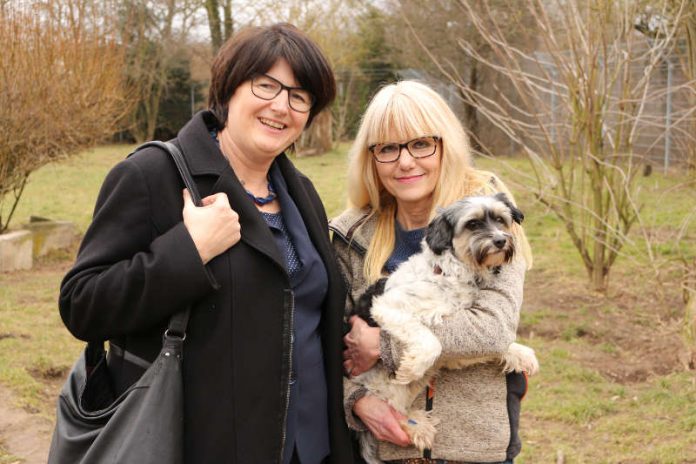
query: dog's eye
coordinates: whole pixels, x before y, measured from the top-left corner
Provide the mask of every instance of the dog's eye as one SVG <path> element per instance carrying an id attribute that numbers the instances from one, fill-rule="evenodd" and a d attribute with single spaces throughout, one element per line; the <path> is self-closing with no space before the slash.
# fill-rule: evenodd
<path id="1" fill-rule="evenodd" d="M 501 224 L 505 224 L 505 222 L 504 218 L 500 216 L 497 216 L 493 218 L 495 221 Z"/>
<path id="2" fill-rule="evenodd" d="M 465 227 L 468 229 L 472 230 L 477 228 L 481 225 L 481 221 L 477 220 L 471 220 L 467 222 L 466 221 Z"/>

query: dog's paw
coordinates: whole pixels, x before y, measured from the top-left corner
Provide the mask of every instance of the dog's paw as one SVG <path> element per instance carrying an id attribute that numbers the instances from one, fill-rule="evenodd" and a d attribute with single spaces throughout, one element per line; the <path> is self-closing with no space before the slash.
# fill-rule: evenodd
<path id="1" fill-rule="evenodd" d="M 394 374 L 393 382 L 400 385 L 407 385 L 423 378 L 427 369 L 424 369 L 420 366 L 406 359 L 403 359 L 400 366 Z"/>
<path id="2" fill-rule="evenodd" d="M 440 421 L 428 412 L 421 410 L 409 411 L 408 418 L 402 422 L 401 427 L 409 436 L 415 447 L 422 451 L 426 449 L 432 448 L 436 432 L 436 427 Z"/>
<path id="3" fill-rule="evenodd" d="M 516 343 L 512 343 L 503 357 L 502 362 L 504 365 L 504 370 L 506 373 L 513 372 L 524 372 L 531 376 L 535 375 L 539 370 L 539 363 L 537 358 L 533 349 L 527 346 Z"/>
<path id="4" fill-rule="evenodd" d="M 413 382 L 417 379 L 411 372 L 400 368 L 395 373 L 393 379 L 392 377 L 392 382 L 398 385 L 407 385 Z"/>
<path id="5" fill-rule="evenodd" d="M 425 351 L 414 354 L 411 352 L 404 351 L 401 358 L 398 369 L 395 371 L 394 383 L 405 385 L 419 380 L 423 378 L 436 361 L 440 351 L 438 350 L 432 350 L 430 351 Z"/>

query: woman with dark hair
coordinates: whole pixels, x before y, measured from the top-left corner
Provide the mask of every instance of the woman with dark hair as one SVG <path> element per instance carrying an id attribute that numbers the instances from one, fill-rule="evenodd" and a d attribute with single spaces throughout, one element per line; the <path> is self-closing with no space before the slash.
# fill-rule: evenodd
<path id="1" fill-rule="evenodd" d="M 345 288 L 330 248 L 325 211 L 311 182 L 296 170 L 284 153 L 335 95 L 335 83 L 329 64 L 317 45 L 289 23 L 245 29 L 229 40 L 220 50 L 213 64 L 208 110 L 196 114 L 172 141 L 182 151 L 204 201 L 201 207 L 194 206 L 168 154 L 158 148 L 146 147 L 115 166 L 106 178 L 97 201 L 93 221 L 84 238 L 76 262 L 61 283 L 60 313 L 68 329 L 80 340 L 110 340 L 109 367 L 117 394 L 133 383 L 158 353 L 169 316 L 192 306 L 184 352 L 184 446 L 186 463 L 352 463 L 350 440 L 343 416 L 341 334 Z"/>

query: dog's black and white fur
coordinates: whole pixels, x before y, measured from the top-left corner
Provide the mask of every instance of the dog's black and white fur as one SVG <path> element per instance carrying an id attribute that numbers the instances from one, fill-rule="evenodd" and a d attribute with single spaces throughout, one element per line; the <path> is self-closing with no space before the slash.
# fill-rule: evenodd
<path id="1" fill-rule="evenodd" d="M 502 357 L 485 357 L 439 361 L 442 346 L 429 328 L 439 324 L 446 324 L 448 315 L 469 308 L 481 283 L 494 278 L 502 266 L 510 262 L 515 254 L 515 240 L 510 230 L 513 222 L 521 223 L 524 216 L 502 192 L 494 196 L 470 197 L 456 202 L 440 211 L 427 228 L 422 251 L 400 265 L 394 273 L 372 285 L 359 299 L 353 312 L 374 326 L 378 325 L 398 341 L 402 349 L 399 366 L 394 377 L 380 364 L 351 380 L 366 388 L 368 393 L 384 400 L 409 419 L 401 425 L 419 450 L 431 448 L 439 420 L 425 411 L 413 408 L 412 403 L 440 368 L 458 369 L 475 364 L 494 361 L 502 362 L 504 372 L 523 371 L 533 375 L 538 369 L 538 362 L 531 348 L 513 342 Z M 381 463 L 377 456 L 377 442 L 369 432 L 362 432 L 360 438 L 363 456 L 369 464 Z"/>

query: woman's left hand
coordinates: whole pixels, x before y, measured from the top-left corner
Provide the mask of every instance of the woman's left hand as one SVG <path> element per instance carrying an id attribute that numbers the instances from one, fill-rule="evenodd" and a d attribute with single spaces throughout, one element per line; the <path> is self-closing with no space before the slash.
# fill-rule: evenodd
<path id="1" fill-rule="evenodd" d="M 371 327 L 361 318 L 357 316 L 352 316 L 349 320 L 351 327 L 350 332 L 344 336 L 344 341 L 346 348 L 343 353 L 344 362 L 343 365 L 345 372 L 350 376 L 357 376 L 367 371 L 375 365 L 379 358 L 380 354 L 380 329 L 377 327 Z"/>

